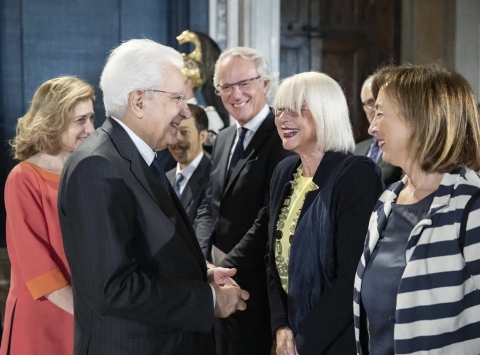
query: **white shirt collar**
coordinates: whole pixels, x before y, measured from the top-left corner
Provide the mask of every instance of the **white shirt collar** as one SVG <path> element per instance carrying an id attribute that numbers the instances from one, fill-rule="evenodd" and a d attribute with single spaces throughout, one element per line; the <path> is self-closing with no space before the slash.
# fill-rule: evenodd
<path id="1" fill-rule="evenodd" d="M 188 182 L 188 181 L 195 171 L 204 155 L 203 151 L 201 151 L 199 155 L 189 164 L 182 170 L 181 171 L 180 165 L 181 164 L 177 163 L 176 174 L 176 176 L 180 173 L 184 176 L 185 180 L 184 178 L 185 183 Z"/>
<path id="2" fill-rule="evenodd" d="M 146 162 L 149 167 L 153 161 L 155 157 L 155 153 L 147 143 L 145 142 L 137 135 L 126 125 L 120 120 L 115 118 L 116 117 L 110 117 L 113 119 L 121 125 L 125 130 L 142 156 Z"/>
<path id="3" fill-rule="evenodd" d="M 249 121 L 243 127 L 246 128 L 253 133 L 255 133 L 266 118 L 269 114 L 270 110 L 269 106 L 266 103 L 265 105 L 260 112 Z M 237 130 L 237 132 L 240 130 L 238 129 L 242 127 L 237 120 L 236 124 Z"/>

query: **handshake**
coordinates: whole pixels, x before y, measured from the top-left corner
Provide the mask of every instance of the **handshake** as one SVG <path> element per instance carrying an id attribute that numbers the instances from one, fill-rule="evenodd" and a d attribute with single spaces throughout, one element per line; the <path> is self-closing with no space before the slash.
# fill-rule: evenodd
<path id="1" fill-rule="evenodd" d="M 241 289 L 237 283 L 232 278 L 236 273 L 236 269 L 232 269 L 217 267 L 210 267 L 208 270 L 208 281 L 212 286 L 214 288 L 216 299 L 214 311 L 214 316 L 220 318 L 225 318 L 236 312 L 238 310 L 245 310 L 247 306 L 245 301 L 248 300 L 249 296 L 248 292 Z"/>

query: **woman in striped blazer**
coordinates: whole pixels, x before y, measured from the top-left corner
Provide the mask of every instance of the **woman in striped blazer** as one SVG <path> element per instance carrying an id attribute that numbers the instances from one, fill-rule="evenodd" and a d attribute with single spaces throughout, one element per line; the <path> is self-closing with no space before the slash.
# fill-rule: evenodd
<path id="1" fill-rule="evenodd" d="M 358 354 L 379 354 L 480 355 L 480 177 L 474 172 L 480 169 L 480 137 L 479 116 L 475 95 L 465 79 L 458 74 L 437 66 L 427 65 L 403 65 L 380 69 L 375 75 L 372 88 L 375 99 L 375 115 L 368 132 L 375 136 L 383 153 L 383 160 L 403 169 L 406 176 L 382 194 L 371 217 L 363 254 L 356 273 L 354 296 L 354 320 Z"/>

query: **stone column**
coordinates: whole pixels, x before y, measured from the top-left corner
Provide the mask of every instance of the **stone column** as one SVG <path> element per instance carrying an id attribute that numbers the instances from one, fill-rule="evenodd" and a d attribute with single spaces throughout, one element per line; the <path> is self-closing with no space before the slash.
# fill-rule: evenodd
<path id="1" fill-rule="evenodd" d="M 271 70 L 275 72 L 279 72 L 280 52 L 280 0 L 210 0 L 209 6 L 210 10 L 209 14 L 210 18 L 209 34 L 219 45 L 222 50 L 236 46 L 245 46 L 254 48 L 260 51 L 265 57 L 269 63 Z"/>

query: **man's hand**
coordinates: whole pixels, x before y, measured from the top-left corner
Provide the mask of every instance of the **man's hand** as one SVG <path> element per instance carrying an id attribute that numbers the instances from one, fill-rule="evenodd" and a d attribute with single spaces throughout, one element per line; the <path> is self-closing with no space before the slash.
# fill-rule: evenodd
<path id="1" fill-rule="evenodd" d="M 225 318 L 238 310 L 245 310 L 247 306 L 245 301 L 248 300 L 249 296 L 248 292 L 239 288 L 238 286 L 234 286 L 228 285 L 224 286 L 220 286 L 213 282 L 211 284 L 215 290 L 216 298 L 216 302 L 214 312 L 215 317 L 221 318 Z"/>
<path id="2" fill-rule="evenodd" d="M 220 286 L 229 285 L 238 286 L 238 284 L 231 278 L 235 275 L 237 270 L 233 268 L 232 269 L 219 267 L 212 267 L 214 268 L 209 268 L 207 271 L 208 282 L 212 283 L 213 282 Z"/>
<path id="3" fill-rule="evenodd" d="M 293 333 L 291 329 L 287 327 L 283 327 L 276 330 L 276 355 L 298 355 L 296 350 L 295 341 Z"/>

